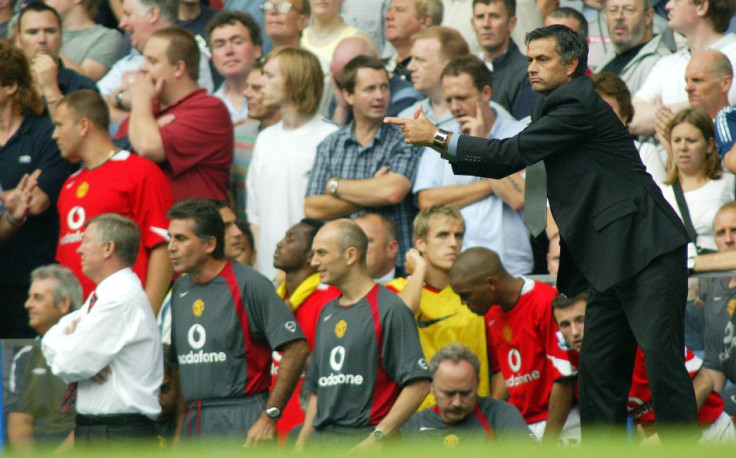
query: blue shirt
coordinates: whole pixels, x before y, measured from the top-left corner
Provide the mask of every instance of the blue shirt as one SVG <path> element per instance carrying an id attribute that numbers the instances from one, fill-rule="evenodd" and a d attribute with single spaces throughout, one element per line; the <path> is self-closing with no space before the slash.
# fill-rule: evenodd
<path id="1" fill-rule="evenodd" d="M 400 128 L 394 125 L 382 124 L 373 140 L 366 147 L 356 140 L 354 134 L 354 121 L 330 135 L 318 145 L 314 164 L 307 189 L 307 197 L 324 194 L 327 181 L 333 177 L 358 180 L 370 178 L 383 166 L 387 166 L 390 171 L 401 174 L 413 183 L 422 149 L 405 143 Z M 403 201 L 396 205 L 373 207 L 366 207 L 348 216 L 352 219 L 366 213 L 377 213 L 385 216 L 395 224 L 399 235 L 399 252 L 396 265 L 403 266 L 405 254 L 412 246 L 412 224 L 417 212 L 411 193 L 407 193 Z"/>

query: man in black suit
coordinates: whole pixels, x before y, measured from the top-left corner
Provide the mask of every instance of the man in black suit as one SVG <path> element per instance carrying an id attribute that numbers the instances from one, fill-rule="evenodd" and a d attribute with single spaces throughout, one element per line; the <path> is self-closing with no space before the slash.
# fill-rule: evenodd
<path id="1" fill-rule="evenodd" d="M 589 287 L 590 298 L 580 365 L 581 419 L 585 427 L 610 424 L 623 425 L 637 342 L 643 348 L 651 384 L 657 422 L 671 425 L 696 424 L 696 407 L 693 389 L 684 365 L 684 313 L 687 289 L 686 249 L 687 237 L 682 224 L 644 168 L 631 137 L 610 108 L 596 93 L 589 78 L 584 76 L 587 68 L 587 45 L 582 37 L 563 26 L 550 26 L 532 31 L 527 36 L 528 72 L 532 89 L 543 96 L 532 111 L 532 123 L 520 134 L 505 140 L 491 140 L 447 133 L 436 128 L 418 111 L 414 120 L 387 118 L 387 122 L 401 125 L 407 142 L 435 148 L 452 164 L 455 173 L 500 178 L 542 161 L 546 168 L 549 205 L 560 229 L 561 249 L 558 289 L 571 297 Z"/>

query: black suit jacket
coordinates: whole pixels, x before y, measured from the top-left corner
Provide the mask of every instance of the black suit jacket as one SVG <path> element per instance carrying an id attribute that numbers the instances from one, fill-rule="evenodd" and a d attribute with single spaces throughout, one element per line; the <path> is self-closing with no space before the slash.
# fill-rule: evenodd
<path id="1" fill-rule="evenodd" d="M 516 136 L 502 140 L 490 140 L 465 136 L 459 137 L 456 159 L 452 162 L 455 173 L 501 178 L 543 160 L 547 171 L 547 186 L 549 205 L 559 227 L 562 242 L 558 288 L 567 294 L 577 294 L 587 280 L 597 291 L 603 291 L 639 272 L 655 258 L 686 244 L 687 236 L 682 223 L 646 170 L 628 132 L 607 103 L 599 97 L 588 77 L 578 77 L 554 90 L 533 111 L 531 124 Z"/>

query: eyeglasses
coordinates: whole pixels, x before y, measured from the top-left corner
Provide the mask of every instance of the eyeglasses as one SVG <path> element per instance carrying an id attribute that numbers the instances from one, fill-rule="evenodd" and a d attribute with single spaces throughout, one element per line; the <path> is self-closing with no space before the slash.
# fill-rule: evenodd
<path id="1" fill-rule="evenodd" d="M 617 7 L 613 7 L 606 10 L 609 16 L 616 17 L 621 13 L 625 17 L 630 17 L 641 11 L 637 8 L 629 6 L 626 6 L 621 8 Z"/>
<path id="2" fill-rule="evenodd" d="M 303 13 L 303 11 L 287 1 L 274 2 L 270 1 L 265 1 L 260 7 L 264 13 L 270 12 L 275 9 L 278 13 L 282 14 L 286 14 L 292 9 L 300 13 Z"/>

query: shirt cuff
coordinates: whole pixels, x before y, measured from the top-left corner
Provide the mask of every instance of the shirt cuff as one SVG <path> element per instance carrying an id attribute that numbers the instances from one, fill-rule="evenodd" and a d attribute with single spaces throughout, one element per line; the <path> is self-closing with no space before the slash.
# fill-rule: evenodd
<path id="1" fill-rule="evenodd" d="M 451 137 L 447 147 L 447 151 L 442 155 L 444 159 L 452 162 L 456 161 L 457 157 L 457 144 L 460 137 L 460 133 L 456 132 L 457 133 L 453 133 Z"/>

